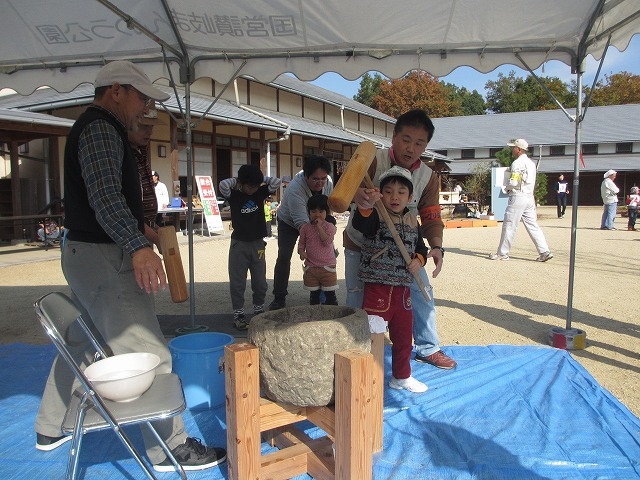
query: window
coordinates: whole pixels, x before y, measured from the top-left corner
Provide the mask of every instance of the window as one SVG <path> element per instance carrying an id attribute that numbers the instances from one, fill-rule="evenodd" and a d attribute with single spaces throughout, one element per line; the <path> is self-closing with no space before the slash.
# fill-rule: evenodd
<path id="1" fill-rule="evenodd" d="M 464 159 L 471 159 L 475 158 L 475 149 L 462 149 L 461 152 L 461 158 Z"/>
<path id="2" fill-rule="evenodd" d="M 616 143 L 616 153 L 619 154 L 632 153 L 632 143 L 628 142 L 624 143 Z"/>
<path id="3" fill-rule="evenodd" d="M 18 154 L 28 154 L 29 152 L 29 143 L 19 144 Z"/>
<path id="4" fill-rule="evenodd" d="M 440 155 L 442 155 L 446 157 L 448 154 L 448 150 L 434 150 L 434 152 Z"/>
<path id="5" fill-rule="evenodd" d="M 489 155 L 490 158 L 497 158 L 497 153 L 502 151 L 504 149 L 502 148 L 490 148 Z"/>
<path id="6" fill-rule="evenodd" d="M 582 146 L 582 150 L 583 154 L 591 155 L 595 155 L 598 154 L 598 144 L 583 144 Z"/>
<path id="7" fill-rule="evenodd" d="M 313 155 L 321 155 L 322 152 L 320 148 L 316 147 L 312 147 L 306 146 L 303 149 L 303 154 L 305 157 Z"/>
<path id="8" fill-rule="evenodd" d="M 192 143 L 197 144 L 208 145 L 212 145 L 213 139 L 212 134 L 203 133 L 199 133 L 192 130 Z M 186 142 L 186 132 L 183 130 L 178 130 L 177 137 L 178 141 L 183 143 Z"/>
<path id="9" fill-rule="evenodd" d="M 550 146 L 550 155 L 553 156 L 561 156 L 565 155 L 565 146 L 563 145 L 554 145 Z"/>

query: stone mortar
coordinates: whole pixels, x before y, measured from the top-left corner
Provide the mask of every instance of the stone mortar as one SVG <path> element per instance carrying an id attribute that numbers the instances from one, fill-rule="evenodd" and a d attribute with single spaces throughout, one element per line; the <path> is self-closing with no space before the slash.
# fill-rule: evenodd
<path id="1" fill-rule="evenodd" d="M 270 400 L 301 406 L 325 406 L 334 402 L 334 357 L 336 353 L 351 349 L 358 349 L 370 352 L 370 332 L 367 313 L 363 310 L 344 306 L 317 305 L 292 307 L 261 314 L 252 318 L 248 333 L 248 341 L 257 346 L 260 354 L 260 381 L 262 392 Z"/>

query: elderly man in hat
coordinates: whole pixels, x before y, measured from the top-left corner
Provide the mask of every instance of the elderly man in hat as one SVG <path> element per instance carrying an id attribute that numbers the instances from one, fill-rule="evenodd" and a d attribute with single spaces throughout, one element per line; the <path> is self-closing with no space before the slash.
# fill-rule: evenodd
<path id="1" fill-rule="evenodd" d="M 153 295 L 168 285 L 161 260 L 144 234 L 144 214 L 141 185 L 135 158 L 130 147 L 127 133 L 149 109 L 153 101 L 165 101 L 170 97 L 154 86 L 141 68 L 128 61 L 115 61 L 103 66 L 96 77 L 94 101 L 76 121 L 69 134 L 65 149 L 64 179 L 66 227 L 67 232 L 61 256 L 62 269 L 77 304 L 114 353 L 149 352 L 157 354 L 161 360 L 157 372 L 166 373 L 172 370 L 171 354 L 168 349 L 155 312 Z M 57 357 L 49 375 L 35 424 L 37 450 L 51 451 L 71 439 L 61 433 L 61 424 L 74 388 L 74 377 L 63 358 Z M 181 416 L 153 423 L 185 470 L 203 470 L 226 460 L 226 451 L 221 448 L 209 448 L 196 439 L 187 437 Z M 175 469 L 149 430 L 142 429 L 149 459 L 156 471 L 170 471 Z M 88 343 L 73 343 L 72 354 L 82 364 L 86 364 L 90 352 Z"/>
<path id="2" fill-rule="evenodd" d="M 614 227 L 614 223 L 617 207 L 619 189 L 614 182 L 617 175 L 616 170 L 609 170 L 604 174 L 604 178 L 601 184 L 601 196 L 603 201 L 604 207 L 600 228 L 603 230 L 616 230 Z"/>
<path id="3" fill-rule="evenodd" d="M 537 213 L 534 193 L 537 170 L 535 164 L 528 156 L 528 143 L 523 139 L 515 139 L 506 144 L 512 148 L 512 156 L 514 160 L 511 166 L 509 183 L 506 187 L 509 194 L 509 200 L 504 216 L 500 242 L 496 253 L 488 255 L 490 260 L 509 260 L 509 254 L 513 240 L 515 236 L 518 224 L 521 219 L 538 252 L 537 261 L 545 262 L 553 257 L 542 231 L 537 222 Z"/>

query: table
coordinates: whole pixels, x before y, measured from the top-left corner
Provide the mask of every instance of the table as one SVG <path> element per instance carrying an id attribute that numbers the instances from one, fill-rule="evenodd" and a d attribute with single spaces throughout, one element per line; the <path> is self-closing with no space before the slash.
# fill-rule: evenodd
<path id="1" fill-rule="evenodd" d="M 455 214 L 457 209 L 461 206 L 466 216 L 471 216 L 475 217 L 479 212 L 479 205 L 477 201 L 461 201 L 456 203 L 441 203 L 441 208 L 448 207 L 449 211 L 451 215 Z"/>
<path id="2" fill-rule="evenodd" d="M 182 215 L 184 215 L 186 220 L 186 215 L 188 211 L 188 207 L 183 207 L 175 208 L 167 207 L 169 208 L 159 209 L 158 213 L 169 215 L 173 218 L 172 219 L 176 232 L 180 231 L 180 223 Z M 197 208 L 193 207 L 192 210 L 192 225 L 197 214 L 203 214 L 203 208 Z M 201 235 L 203 235 L 204 227 L 204 220 L 201 225 Z"/>

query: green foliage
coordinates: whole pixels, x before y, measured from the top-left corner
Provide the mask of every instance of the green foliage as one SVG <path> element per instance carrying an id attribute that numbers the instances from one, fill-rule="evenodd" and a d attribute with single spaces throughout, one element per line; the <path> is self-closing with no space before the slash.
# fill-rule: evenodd
<path id="1" fill-rule="evenodd" d="M 375 73 L 372 77 L 367 71 L 361 78 L 360 87 L 357 93 L 352 99 L 370 107 L 373 105 L 373 98 L 379 93 L 381 84 L 384 80 L 382 76 L 378 73 Z"/>
<path id="2" fill-rule="evenodd" d="M 481 94 L 474 90 L 470 92 L 464 87 L 459 87 L 451 83 L 440 82 L 449 90 L 449 98 L 451 102 L 455 102 L 461 105 L 462 110 L 461 115 L 463 116 L 480 115 L 485 114 L 486 106 L 484 99 Z"/>
<path id="3" fill-rule="evenodd" d="M 488 204 L 491 192 L 491 163 L 478 163 L 473 167 L 472 174 L 465 179 L 464 186 L 464 190 L 471 201 L 478 201 L 479 211 L 483 211 Z"/>
<path id="4" fill-rule="evenodd" d="M 545 198 L 547 194 L 547 174 L 538 172 L 536 176 L 536 182 L 534 192 L 534 197 L 536 201 L 536 204 L 543 205 L 547 203 Z"/>
<path id="5" fill-rule="evenodd" d="M 512 157 L 511 148 L 509 147 L 505 147 L 500 151 L 496 153 L 496 158 L 499 165 L 503 167 L 510 167 L 510 166 L 512 162 Z"/>
<path id="6" fill-rule="evenodd" d="M 494 113 L 506 113 L 532 111 L 558 109 L 558 106 L 534 77 L 530 75 L 525 78 L 517 77 L 513 70 L 506 76 L 500 73 L 495 81 L 488 81 L 485 86 L 487 93 L 487 109 Z M 575 93 L 572 94 L 571 86 L 563 82 L 557 77 L 539 77 L 540 80 L 564 107 L 576 107 Z"/>
<path id="7" fill-rule="evenodd" d="M 486 99 L 474 89 L 471 93 L 465 88 L 438 80 L 425 72 L 412 71 L 401 79 L 390 81 L 378 73 L 366 73 L 362 76 L 358 93 L 352 98 L 359 102 L 395 117 L 411 108 L 423 108 L 433 117 L 481 115 L 488 112 L 497 113 L 506 113 L 558 109 L 558 105 L 532 75 L 517 77 L 515 71 L 511 71 L 506 75 L 499 73 L 497 79 L 485 83 Z M 595 106 L 640 103 L 640 75 L 634 75 L 627 72 L 605 75 L 605 79 L 597 82 L 592 96 L 591 105 Z M 557 77 L 537 77 L 565 108 L 575 108 L 576 104 L 577 85 L 574 79 L 568 84 Z M 589 86 L 585 86 L 583 100 L 587 98 L 591 90 Z M 393 107 L 394 101 L 399 106 Z"/>

